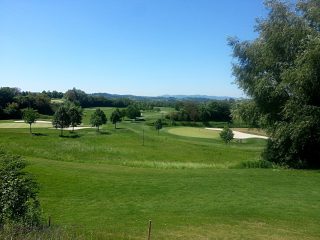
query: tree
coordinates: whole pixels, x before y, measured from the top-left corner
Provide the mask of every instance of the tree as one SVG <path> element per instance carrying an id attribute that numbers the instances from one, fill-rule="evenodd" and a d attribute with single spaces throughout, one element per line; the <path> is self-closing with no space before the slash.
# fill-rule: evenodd
<path id="1" fill-rule="evenodd" d="M 16 88 L 5 87 L 1 87 L 0 90 L 0 107 L 2 107 L 4 109 L 7 105 L 8 104 L 13 102 L 15 97 L 19 95 L 20 94 L 20 90 Z"/>
<path id="2" fill-rule="evenodd" d="M 15 222 L 30 227 L 39 225 L 41 223 L 40 204 L 37 196 L 38 186 L 31 176 L 24 171 L 26 164 L 20 157 L 7 154 L 4 150 L 0 149 L 0 229 L 4 227 L 5 224 Z"/>
<path id="3" fill-rule="evenodd" d="M 115 129 L 117 128 L 116 126 L 117 122 L 120 122 L 122 117 L 121 114 L 120 110 L 119 109 L 115 109 L 117 110 L 113 111 L 110 117 L 111 122 L 114 124 L 115 124 Z"/>
<path id="4" fill-rule="evenodd" d="M 140 111 L 138 107 L 134 105 L 129 105 L 126 111 L 126 116 L 130 119 L 136 119 L 136 118 L 141 116 L 141 115 Z"/>
<path id="5" fill-rule="evenodd" d="M 249 127 L 258 128 L 262 126 L 263 126 L 263 122 L 261 122 L 262 118 L 258 108 L 255 102 L 251 100 L 243 100 L 238 103 L 234 105 L 234 107 L 232 111 L 232 116 L 233 120 L 243 121 L 249 125 Z"/>
<path id="6" fill-rule="evenodd" d="M 64 97 L 65 99 L 76 104 L 78 104 L 83 107 L 87 107 L 88 105 L 88 96 L 84 91 L 74 88 L 65 92 Z"/>
<path id="7" fill-rule="evenodd" d="M 82 108 L 74 105 L 75 104 L 72 104 L 69 109 L 68 112 L 70 119 L 70 124 L 72 127 L 74 132 L 74 127 L 75 127 L 81 124 L 82 122 Z"/>
<path id="8" fill-rule="evenodd" d="M 120 111 L 121 119 L 123 120 L 126 115 L 126 109 L 121 109 Z"/>
<path id="9" fill-rule="evenodd" d="M 162 121 L 163 120 L 159 119 L 155 121 L 154 126 L 157 131 L 158 131 L 158 136 L 159 134 L 159 130 L 162 129 L 163 126 Z"/>
<path id="10" fill-rule="evenodd" d="M 29 128 L 30 134 L 32 134 L 31 125 L 38 119 L 39 115 L 37 111 L 31 108 L 29 108 L 24 110 L 23 111 L 23 119 L 25 123 L 29 124 Z"/>
<path id="11" fill-rule="evenodd" d="M 55 128 L 60 128 L 61 131 L 60 136 L 63 136 L 63 128 L 66 128 L 70 126 L 71 120 L 70 122 L 69 110 L 67 106 L 63 105 L 61 105 L 54 114 L 52 123 Z"/>
<path id="12" fill-rule="evenodd" d="M 229 39 L 229 43 L 233 49 L 233 54 L 237 61 L 232 68 L 238 85 L 253 101 L 255 105 L 254 110 L 258 111 L 259 121 L 266 130 L 270 137 L 267 147 L 263 156 L 266 160 L 296 168 L 320 168 L 320 162 L 320 61 L 320 4 L 318 0 L 309 0 L 299 1 L 295 9 L 280 1 L 272 0 L 265 2 L 269 12 L 268 18 L 257 21 L 256 30 L 260 36 L 253 41 L 246 41 L 240 42 L 237 38 Z"/>
<path id="13" fill-rule="evenodd" d="M 225 126 L 223 130 L 220 132 L 220 136 L 223 141 L 227 144 L 228 143 L 233 139 L 234 135 L 232 130 L 227 126 Z"/>
<path id="14" fill-rule="evenodd" d="M 15 102 L 11 102 L 13 103 L 8 103 L 5 109 L 4 108 L 4 112 L 7 116 L 5 117 L 9 118 L 13 118 L 17 119 L 21 118 L 21 112 L 19 108 L 19 105 Z"/>
<path id="15" fill-rule="evenodd" d="M 98 108 L 98 110 L 97 108 L 91 116 L 90 121 L 90 122 L 92 126 L 97 127 L 97 131 L 99 131 L 99 127 L 102 125 L 107 123 L 107 119 L 105 114 L 102 110 Z"/>

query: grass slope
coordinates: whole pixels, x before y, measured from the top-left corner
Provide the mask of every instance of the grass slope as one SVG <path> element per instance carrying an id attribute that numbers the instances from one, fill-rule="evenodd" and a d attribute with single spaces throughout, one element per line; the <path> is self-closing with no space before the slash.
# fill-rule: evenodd
<path id="1" fill-rule="evenodd" d="M 31 136 L 26 129 L 0 129 L 0 142 L 8 151 L 24 156 L 30 163 L 28 170 L 35 175 L 40 184 L 40 198 L 44 214 L 52 217 L 54 226 L 63 226 L 68 234 L 51 237 L 42 236 L 41 239 L 146 239 L 148 219 L 153 219 L 153 239 L 320 239 L 320 223 L 320 171 L 302 171 L 275 169 L 227 169 L 245 161 L 254 161 L 260 158 L 260 154 L 265 144 L 265 140 L 246 140 L 242 143 L 225 144 L 219 139 L 197 138 L 174 135 L 166 132 L 168 128 L 161 130 L 159 137 L 155 130 L 141 122 L 123 121 L 116 130 L 111 124 L 103 126 L 101 134 L 92 129 L 79 130 L 76 134 L 65 131 L 65 137 L 58 137 L 59 131 L 35 127 L 36 136 Z M 146 121 L 152 121 L 160 116 L 148 111 Z M 85 121 L 87 125 L 91 110 L 85 110 Z M 145 146 L 142 146 L 142 129 L 145 133 Z M 103 108 L 109 117 L 112 109 Z"/>
<path id="2" fill-rule="evenodd" d="M 320 220 L 319 210 L 320 206 L 319 200 L 320 194 L 318 183 L 320 179 L 319 172 L 308 172 L 284 170 L 241 169 L 191 170 L 133 168 L 107 165 L 96 165 L 85 163 L 81 164 L 39 159 L 34 159 L 29 169 L 36 175 L 42 185 L 40 195 L 45 213 L 52 216 L 54 224 L 73 226 L 87 230 L 87 234 L 98 233 L 111 239 L 144 239 L 146 235 L 146 227 L 149 219 L 153 219 L 153 239 L 309 239 L 318 239 L 320 235 L 318 224 Z"/>

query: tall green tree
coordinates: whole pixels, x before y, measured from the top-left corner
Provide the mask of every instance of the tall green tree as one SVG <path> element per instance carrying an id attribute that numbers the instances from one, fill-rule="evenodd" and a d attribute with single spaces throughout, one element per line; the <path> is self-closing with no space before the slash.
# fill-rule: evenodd
<path id="1" fill-rule="evenodd" d="M 257 21 L 256 30 L 259 34 L 258 38 L 252 41 L 240 41 L 234 38 L 228 40 L 233 50 L 233 56 L 238 60 L 234 63 L 233 70 L 238 85 L 253 100 L 255 105 L 254 109 L 259 113 L 261 125 L 267 130 L 270 137 L 267 148 L 264 154 L 265 159 L 280 164 L 298 168 L 320 168 L 320 60 L 320 0 L 309 0 L 299 1 L 295 9 L 283 2 L 275 0 L 265 1 L 269 12 L 268 18 Z"/>
<path id="2" fill-rule="evenodd" d="M 126 116 L 130 119 L 136 119 L 136 118 L 141 116 L 141 113 L 139 109 L 136 105 L 129 105 L 126 111 Z"/>
<path id="3" fill-rule="evenodd" d="M 157 130 L 159 136 L 159 132 L 161 128 L 162 130 L 163 124 L 161 119 L 157 119 L 154 124 L 155 129 Z"/>
<path id="4" fill-rule="evenodd" d="M 31 125 L 36 122 L 37 118 L 38 120 L 39 115 L 37 111 L 31 108 L 26 108 L 28 109 L 23 110 L 23 119 L 25 123 L 29 124 L 29 129 L 31 135 L 32 133 Z"/>
<path id="5" fill-rule="evenodd" d="M 115 125 L 115 129 L 117 128 L 116 126 L 117 122 L 121 122 L 122 118 L 121 113 L 119 109 L 117 109 L 113 111 L 110 117 L 111 122 Z"/>
<path id="6" fill-rule="evenodd" d="M 70 119 L 70 124 L 72 127 L 74 132 L 74 127 L 75 127 L 81 124 L 82 122 L 82 108 L 74 105 L 71 105 L 68 111 L 68 112 Z"/>
<path id="7" fill-rule="evenodd" d="M 102 125 L 107 123 L 107 118 L 105 114 L 102 110 L 98 108 L 98 109 L 95 110 L 91 116 L 90 121 L 91 125 L 95 127 L 97 127 L 97 131 L 99 131 L 99 127 Z"/>
<path id="8" fill-rule="evenodd" d="M 60 128 L 61 132 L 60 131 L 60 136 L 63 136 L 63 129 L 69 127 L 71 123 L 70 119 L 69 110 L 67 106 L 63 105 L 61 105 L 54 114 L 52 123 L 55 128 Z"/>

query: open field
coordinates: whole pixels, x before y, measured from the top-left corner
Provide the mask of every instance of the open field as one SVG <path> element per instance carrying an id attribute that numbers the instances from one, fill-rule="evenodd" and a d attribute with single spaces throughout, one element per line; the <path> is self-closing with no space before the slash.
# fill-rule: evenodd
<path id="1" fill-rule="evenodd" d="M 30 163 L 27 170 L 34 174 L 40 184 L 40 199 L 45 216 L 52 216 L 53 226 L 63 226 L 67 231 L 81 233 L 80 239 L 146 239 L 148 219 L 153 221 L 152 239 L 320 239 L 320 223 L 320 172 L 277 169 L 243 169 L 235 168 L 242 162 L 259 160 L 266 141 L 262 139 L 248 139 L 240 143 L 233 142 L 226 146 L 219 138 L 212 138 L 175 135 L 169 132 L 177 128 L 163 128 L 159 137 L 154 129 L 143 122 L 124 121 L 118 125 L 118 129 L 109 123 L 103 127 L 100 134 L 93 129 L 85 129 L 72 133 L 65 131 L 65 137 L 58 137 L 59 131 L 42 128 L 34 128 L 35 136 L 31 136 L 26 129 L 0 129 L 0 144 L 10 152 L 24 156 Z M 159 113 L 148 112 L 144 115 L 151 121 L 159 117 Z M 84 125 L 88 124 L 91 110 L 85 110 Z M 109 117 L 112 110 L 108 108 L 103 108 Z M 203 129 L 193 128 L 188 132 L 199 131 Z M 142 136 L 144 129 L 144 145 Z"/>

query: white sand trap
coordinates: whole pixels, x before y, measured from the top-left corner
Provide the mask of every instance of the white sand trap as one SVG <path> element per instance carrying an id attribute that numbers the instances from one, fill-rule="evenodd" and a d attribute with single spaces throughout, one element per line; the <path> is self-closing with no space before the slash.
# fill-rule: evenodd
<path id="1" fill-rule="evenodd" d="M 35 123 L 50 123 L 50 124 L 53 122 L 49 121 L 37 120 L 39 121 L 35 121 Z M 18 120 L 13 122 L 17 123 L 24 123 L 24 121 L 22 120 Z"/>
<path id="2" fill-rule="evenodd" d="M 268 137 L 264 136 L 256 135 L 252 134 L 244 133 L 237 131 L 233 131 L 234 135 L 234 138 L 237 139 L 244 139 L 253 138 L 268 139 Z M 220 128 L 207 128 L 205 129 L 217 131 L 221 131 L 224 129 Z"/>
<path id="3" fill-rule="evenodd" d="M 72 130 L 70 131 L 74 130 L 78 130 L 92 128 L 94 127 L 74 127 L 74 129 L 71 127 L 67 127 L 69 128 L 63 128 L 63 130 Z M 59 129 L 60 131 L 60 128 L 49 128 L 52 129 Z"/>

